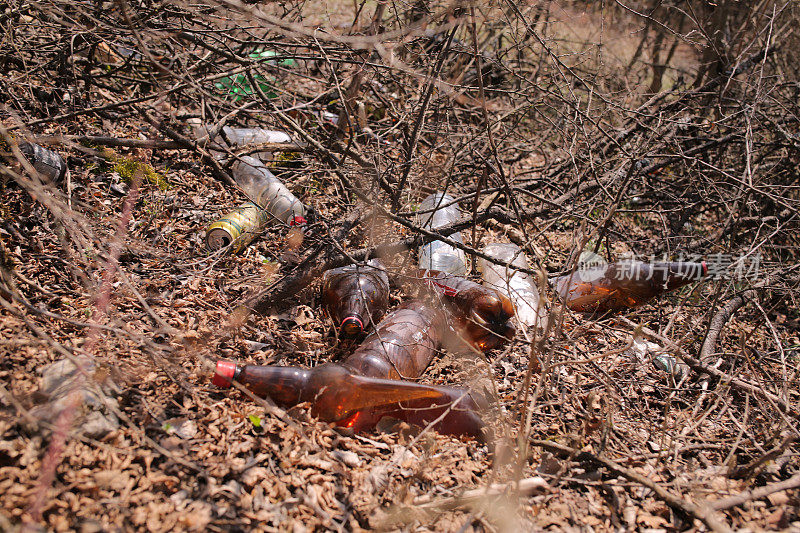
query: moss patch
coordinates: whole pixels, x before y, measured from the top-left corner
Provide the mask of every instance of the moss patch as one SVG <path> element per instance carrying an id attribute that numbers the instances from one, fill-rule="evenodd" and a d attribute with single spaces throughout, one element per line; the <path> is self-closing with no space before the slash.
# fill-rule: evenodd
<path id="1" fill-rule="evenodd" d="M 148 182 L 156 186 L 163 191 L 168 190 L 170 186 L 164 175 L 158 172 L 150 165 L 127 157 L 121 156 L 112 150 L 107 149 L 103 151 L 103 155 L 108 161 L 112 163 L 112 170 L 120 175 L 121 178 L 129 185 L 137 175 L 144 181 Z"/>

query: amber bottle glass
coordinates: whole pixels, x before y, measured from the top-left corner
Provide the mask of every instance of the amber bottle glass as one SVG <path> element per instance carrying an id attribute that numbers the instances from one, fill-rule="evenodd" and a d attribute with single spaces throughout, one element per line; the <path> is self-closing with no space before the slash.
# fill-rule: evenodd
<path id="1" fill-rule="evenodd" d="M 353 337 L 359 335 L 371 324 L 377 324 L 386 312 L 389 294 L 389 280 L 384 267 L 378 259 L 372 259 L 365 265 L 351 265 L 326 271 L 323 276 L 322 293 L 323 304 L 342 337 Z"/>
<path id="2" fill-rule="evenodd" d="M 435 305 L 416 300 L 405 303 L 388 315 L 356 351 L 340 364 L 324 364 L 309 370 L 290 367 L 239 365 L 229 361 L 219 361 L 213 383 L 228 388 L 234 380 L 241 383 L 258 396 L 269 397 L 279 405 L 286 407 L 310 401 L 312 414 L 324 420 L 359 431 L 371 429 L 383 418 L 388 416 L 424 427 L 431 423 L 439 433 L 468 436 L 484 440 L 483 423 L 477 411 L 486 405 L 484 400 L 465 389 L 420 384 L 403 380 L 418 378 L 436 354 L 444 332 L 444 312 Z"/>
<path id="3" fill-rule="evenodd" d="M 638 307 L 660 295 L 698 280 L 707 274 L 707 263 L 677 262 L 660 262 L 648 263 L 633 261 L 625 261 L 574 272 L 570 275 L 561 276 L 551 281 L 567 307 L 575 311 L 587 313 L 608 313 Z"/>

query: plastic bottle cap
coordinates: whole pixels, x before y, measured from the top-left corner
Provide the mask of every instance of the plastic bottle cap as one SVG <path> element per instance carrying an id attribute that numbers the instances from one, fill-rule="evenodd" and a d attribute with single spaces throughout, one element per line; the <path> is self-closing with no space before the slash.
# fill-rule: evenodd
<path id="1" fill-rule="evenodd" d="M 708 271 L 708 267 L 706 261 L 702 261 L 701 266 L 702 264 L 702 276 L 704 277 L 707 275 Z"/>
<path id="2" fill-rule="evenodd" d="M 289 223 L 289 226 L 303 226 L 307 224 L 307 220 L 302 216 L 298 215 L 294 215 L 296 216 L 293 216 Z"/>
<path id="3" fill-rule="evenodd" d="M 216 370 L 212 380 L 213 384 L 221 388 L 228 388 L 231 386 L 236 370 L 236 365 L 233 361 L 219 360 L 216 365 Z"/>
<path id="4" fill-rule="evenodd" d="M 340 329 L 344 335 L 357 335 L 363 331 L 363 322 L 359 318 L 355 316 L 351 316 L 344 319 L 340 325 Z"/>

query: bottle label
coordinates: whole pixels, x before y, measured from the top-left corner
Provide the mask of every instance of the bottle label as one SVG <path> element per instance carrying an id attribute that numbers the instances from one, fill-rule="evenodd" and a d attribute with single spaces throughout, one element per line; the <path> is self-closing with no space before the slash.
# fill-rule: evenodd
<path id="1" fill-rule="evenodd" d="M 302 216 L 298 215 L 294 215 L 289 222 L 289 226 L 303 226 L 307 224 L 307 220 Z"/>
<path id="2" fill-rule="evenodd" d="M 457 296 L 459 292 L 458 290 L 429 276 L 429 271 L 427 271 L 425 275 L 428 283 L 431 288 L 440 293 L 448 297 L 452 298 Z"/>

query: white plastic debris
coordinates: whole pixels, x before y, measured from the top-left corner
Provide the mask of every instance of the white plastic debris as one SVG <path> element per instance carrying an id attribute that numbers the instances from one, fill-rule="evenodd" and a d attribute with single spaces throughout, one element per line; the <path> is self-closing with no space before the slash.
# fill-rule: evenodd
<path id="1" fill-rule="evenodd" d="M 651 360 L 655 368 L 671 374 L 678 380 L 688 372 L 688 366 L 680 362 L 673 355 L 666 353 L 663 347 L 656 343 L 648 341 L 640 337 L 635 337 L 632 346 L 628 349 L 627 354 L 638 362 L 643 363 Z"/>

